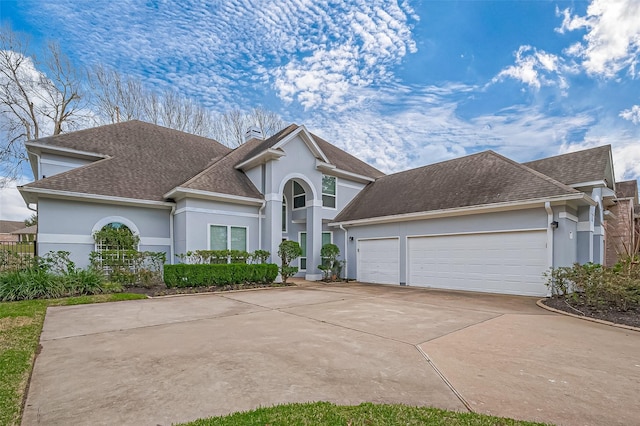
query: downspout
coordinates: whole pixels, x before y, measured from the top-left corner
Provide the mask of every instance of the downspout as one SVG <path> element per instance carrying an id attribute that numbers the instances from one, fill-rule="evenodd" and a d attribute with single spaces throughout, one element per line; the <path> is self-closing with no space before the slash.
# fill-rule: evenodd
<path id="1" fill-rule="evenodd" d="M 342 224 L 340 224 L 339 227 L 343 232 L 344 230 L 344 257 L 345 261 L 344 270 L 345 279 L 349 280 L 348 279 L 348 264 L 347 260 L 348 238 L 348 231 L 344 228 Z"/>
<path id="2" fill-rule="evenodd" d="M 553 210 L 551 209 L 550 202 L 546 201 L 544 206 L 548 216 L 547 225 L 547 261 L 549 268 L 553 268 L 554 247 L 553 240 L 553 229 L 552 225 L 553 219 Z M 551 296 L 551 290 L 550 287 L 547 296 Z"/>
<path id="3" fill-rule="evenodd" d="M 40 176 L 41 170 L 41 156 L 38 154 L 34 152 L 35 153 L 31 153 L 37 158 L 36 169 L 36 174 L 35 179 L 36 181 L 41 179 L 41 174 Z"/>
<path id="4" fill-rule="evenodd" d="M 258 219 L 258 249 L 262 251 L 262 213 L 264 209 L 266 206 L 266 198 L 262 203 L 262 205 L 259 210 Z"/>
<path id="5" fill-rule="evenodd" d="M 174 252 L 175 248 L 174 237 L 174 217 L 176 209 L 176 204 L 174 204 L 171 209 L 170 216 L 170 255 L 171 259 L 170 260 L 170 264 L 173 265 L 175 261 L 175 256 Z"/>

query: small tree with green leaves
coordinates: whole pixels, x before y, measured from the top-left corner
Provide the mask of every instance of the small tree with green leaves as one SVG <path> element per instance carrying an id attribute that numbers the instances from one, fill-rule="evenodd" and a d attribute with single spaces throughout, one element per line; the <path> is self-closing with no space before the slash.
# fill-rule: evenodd
<path id="1" fill-rule="evenodd" d="M 339 275 L 337 269 L 340 265 L 337 259 L 340 253 L 340 250 L 337 245 L 333 244 L 324 244 L 321 249 L 322 264 L 317 267 L 323 271 L 324 276 L 324 280 L 329 281 L 332 275 Z"/>
<path id="2" fill-rule="evenodd" d="M 286 284 L 288 278 L 294 275 L 298 271 L 298 267 L 291 267 L 290 263 L 302 255 L 302 249 L 298 243 L 294 241 L 286 240 L 279 245 L 278 254 L 281 259 L 282 263 L 280 269 L 280 274 L 281 274 L 283 283 Z"/>

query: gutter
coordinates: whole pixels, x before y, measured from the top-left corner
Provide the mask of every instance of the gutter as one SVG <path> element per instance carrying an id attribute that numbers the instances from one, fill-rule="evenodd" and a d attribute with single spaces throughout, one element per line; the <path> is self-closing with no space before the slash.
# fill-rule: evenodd
<path id="1" fill-rule="evenodd" d="M 549 268 L 553 268 L 554 248 L 554 228 L 552 227 L 553 217 L 553 211 L 550 205 L 550 202 L 546 201 L 544 206 L 547 213 L 547 261 Z M 551 296 L 551 291 L 549 288 L 547 296 Z"/>

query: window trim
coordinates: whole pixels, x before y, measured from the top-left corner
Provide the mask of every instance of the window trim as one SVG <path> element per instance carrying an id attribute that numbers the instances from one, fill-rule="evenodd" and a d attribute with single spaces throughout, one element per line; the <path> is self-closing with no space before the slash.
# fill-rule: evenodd
<path id="1" fill-rule="evenodd" d="M 300 210 L 307 209 L 306 200 L 307 193 L 303 186 L 294 180 L 293 180 L 291 185 L 292 189 L 291 188 L 292 196 L 292 211 Z M 303 207 L 295 207 L 295 199 L 300 197 L 304 197 L 305 203 Z M 303 190 L 303 194 L 295 195 L 295 186 L 296 184 L 300 186 Z"/>
<path id="2" fill-rule="evenodd" d="M 298 267 L 299 271 L 303 272 L 307 272 L 306 266 L 307 268 L 306 262 L 308 261 L 308 257 L 305 253 L 305 256 L 300 256 L 298 259 Z M 302 248 L 301 239 L 301 235 L 305 233 L 305 246 L 308 241 L 307 237 L 308 233 L 305 231 L 299 231 L 298 234 L 298 242 Z M 302 259 L 305 259 L 305 267 L 303 270 L 302 265 Z M 306 247 L 302 250 L 306 251 Z"/>
<path id="3" fill-rule="evenodd" d="M 284 229 L 282 229 L 282 233 L 284 234 L 288 234 L 288 222 L 289 220 L 288 215 L 288 211 L 287 206 L 288 208 L 288 202 L 285 194 L 283 194 L 283 205 L 284 209 L 280 209 L 283 211 L 283 216 Z"/>
<path id="4" fill-rule="evenodd" d="M 335 194 L 330 194 L 324 193 L 323 188 L 321 188 L 321 199 L 323 202 L 322 207 L 326 209 L 333 210 L 337 210 L 338 202 L 337 204 L 338 186 L 338 177 L 324 174 L 323 173 L 322 178 L 328 177 L 333 178 L 335 182 L 334 189 Z M 329 207 L 324 205 L 324 196 L 328 196 L 333 197 L 335 201 L 334 206 L 335 207 Z"/>
<path id="5" fill-rule="evenodd" d="M 245 251 L 249 251 L 249 226 L 237 225 L 232 225 L 212 223 L 207 223 L 207 250 L 211 250 L 211 235 L 210 231 L 212 226 L 227 227 L 227 237 L 226 250 L 231 250 L 231 228 L 245 228 Z"/>

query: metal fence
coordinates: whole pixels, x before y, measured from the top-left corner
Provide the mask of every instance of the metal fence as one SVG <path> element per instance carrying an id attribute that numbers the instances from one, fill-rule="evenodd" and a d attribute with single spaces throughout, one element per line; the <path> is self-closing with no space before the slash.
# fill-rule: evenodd
<path id="1" fill-rule="evenodd" d="M 0 272 L 4 271 L 25 269 L 33 264 L 33 260 L 37 255 L 37 245 L 35 241 L 13 242 L 6 242 L 0 241 Z"/>

